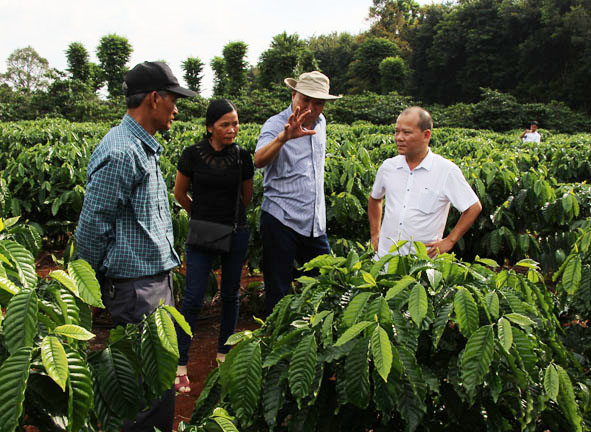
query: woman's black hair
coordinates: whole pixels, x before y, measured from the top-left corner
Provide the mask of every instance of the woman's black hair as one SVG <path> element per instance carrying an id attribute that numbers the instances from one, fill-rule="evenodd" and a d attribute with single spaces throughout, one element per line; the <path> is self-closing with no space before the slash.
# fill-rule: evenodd
<path id="1" fill-rule="evenodd" d="M 228 113 L 233 111 L 237 111 L 235 105 L 228 99 L 218 99 L 210 102 L 206 113 L 205 123 L 206 127 L 211 126 L 219 119 L 224 115 Z M 206 130 L 206 137 L 210 138 L 212 134 Z"/>

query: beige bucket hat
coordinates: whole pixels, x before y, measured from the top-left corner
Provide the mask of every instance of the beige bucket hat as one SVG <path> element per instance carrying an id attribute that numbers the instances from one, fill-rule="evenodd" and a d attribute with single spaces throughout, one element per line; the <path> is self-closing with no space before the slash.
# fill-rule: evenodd
<path id="1" fill-rule="evenodd" d="M 330 85 L 328 77 L 318 71 L 313 71 L 311 72 L 307 72 L 300 75 L 298 80 L 291 78 L 286 78 L 284 81 L 287 86 L 296 91 L 312 98 L 326 100 L 333 100 L 343 97 L 340 95 L 337 96 L 329 94 Z"/>

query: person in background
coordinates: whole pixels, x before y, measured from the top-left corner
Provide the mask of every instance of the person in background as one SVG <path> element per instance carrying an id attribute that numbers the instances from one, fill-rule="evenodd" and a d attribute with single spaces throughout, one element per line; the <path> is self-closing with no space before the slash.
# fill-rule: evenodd
<path id="1" fill-rule="evenodd" d="M 261 231 L 263 246 L 263 266 L 265 293 L 266 313 L 270 314 L 274 306 L 288 292 L 294 277 L 294 261 L 302 264 L 319 255 L 330 253 L 326 232 L 325 198 L 324 193 L 324 170 L 326 143 L 326 121 L 322 113 L 326 101 L 340 98 L 329 94 L 329 78 L 317 71 L 302 73 L 298 80 L 287 77 L 284 81 L 292 90 L 290 107 L 268 119 L 262 127 L 256 148 L 254 162 L 257 168 L 265 168 L 264 179 L 264 198 L 261 214 Z"/>
<path id="2" fill-rule="evenodd" d="M 221 256 L 221 290 L 222 310 L 217 353 L 217 359 L 222 362 L 230 347 L 224 343 L 234 332 L 238 317 L 240 281 L 249 239 L 249 232 L 246 220 L 246 208 L 252 199 L 254 167 L 249 152 L 238 147 L 234 142 L 239 130 L 238 113 L 233 103 L 226 99 L 210 101 L 206 115 L 206 135 L 202 141 L 185 149 L 179 161 L 174 190 L 175 197 L 192 218 L 230 225 L 236 224 L 237 228 L 232 234 L 230 252 L 220 254 L 188 243 L 186 247 L 186 283 L 181 312 L 193 330 L 204 299 L 213 262 L 217 255 Z M 175 386 L 179 393 L 190 393 L 190 385 L 187 373 L 188 353 L 192 339 L 181 329 L 178 333 L 180 355 Z M 236 206 L 238 204 L 238 216 L 235 222 Z"/>
<path id="3" fill-rule="evenodd" d="M 162 147 L 154 137 L 155 132 L 169 130 L 177 111 L 176 98 L 196 96 L 195 92 L 181 87 L 168 66 L 161 62 L 145 62 L 137 65 L 125 75 L 124 83 L 127 111 L 120 124 L 109 131 L 92 154 L 88 165 L 86 192 L 76 234 L 79 256 L 89 262 L 95 271 L 101 285 L 102 299 L 115 324 L 139 323 L 144 315 L 152 312 L 161 302 L 174 306 L 174 300 L 171 270 L 179 265 L 180 261 L 173 247 L 173 231 L 167 189 L 159 165 Z M 151 431 L 156 427 L 162 431 L 171 431 L 174 417 L 174 390 L 170 389 L 152 403 L 148 409 L 140 412 L 135 420 L 124 425 L 123 431 Z"/>
<path id="4" fill-rule="evenodd" d="M 529 129 L 525 129 L 524 131 L 520 136 L 520 137 L 523 141 L 524 142 L 533 142 L 540 143 L 541 141 L 541 137 L 539 133 L 538 131 L 537 133 L 538 126 L 538 122 L 533 120 L 530 124 L 530 128 Z"/>
<path id="5" fill-rule="evenodd" d="M 479 199 L 467 183 L 460 169 L 452 162 L 432 152 L 429 147 L 429 143 L 433 126 L 431 115 L 421 107 L 410 107 L 401 112 L 396 123 L 395 136 L 398 152 L 398 156 L 386 160 L 378 170 L 374 184 L 368 200 L 368 213 L 370 226 L 371 242 L 379 257 L 388 253 L 394 241 L 409 240 L 397 253 L 406 254 L 413 252 L 412 241 L 418 241 L 424 243 L 431 258 L 450 251 L 458 241 L 473 224 L 482 209 Z M 462 213 L 455 227 L 445 238 L 443 235 L 449 210 L 450 203 Z M 382 224 L 382 201 L 386 199 L 386 212 Z"/>

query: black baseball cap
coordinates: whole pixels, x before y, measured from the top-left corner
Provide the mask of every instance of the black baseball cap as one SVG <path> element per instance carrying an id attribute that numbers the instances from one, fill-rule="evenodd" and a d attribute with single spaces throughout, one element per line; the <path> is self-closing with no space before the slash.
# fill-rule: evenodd
<path id="1" fill-rule="evenodd" d="M 137 65 L 126 73 L 123 85 L 125 96 L 129 96 L 154 91 L 167 91 L 175 94 L 181 97 L 192 97 L 198 95 L 194 91 L 181 87 L 177 79 L 173 74 L 169 66 L 165 63 L 156 61 L 152 62 L 146 61 Z"/>

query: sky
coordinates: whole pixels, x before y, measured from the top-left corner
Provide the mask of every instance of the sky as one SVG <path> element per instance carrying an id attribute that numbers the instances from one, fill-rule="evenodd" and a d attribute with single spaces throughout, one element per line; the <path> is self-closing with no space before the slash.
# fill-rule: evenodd
<path id="1" fill-rule="evenodd" d="M 213 77 L 209 64 L 213 57 L 222 55 L 223 48 L 228 42 L 243 41 L 248 45 L 247 62 L 253 65 L 257 63 L 261 53 L 269 48 L 273 36 L 285 31 L 289 34 L 297 33 L 302 39 L 334 32 L 348 32 L 355 35 L 370 28 L 367 18 L 372 0 L 300 0 L 296 1 L 270 0 L 223 0 L 215 1 L 159 0 L 75 0 L 0 0 L 0 73 L 6 72 L 6 58 L 16 49 L 31 46 L 43 57 L 47 59 L 50 67 L 65 71 L 67 67 L 65 52 L 70 42 L 81 42 L 89 52 L 91 61 L 98 63 L 95 53 L 101 37 L 113 33 L 127 38 L 133 48 L 128 67 L 147 60 L 165 60 L 182 83 L 181 63 L 189 57 L 198 57 L 205 63 L 201 94 L 207 97 L 211 95 Z"/>

